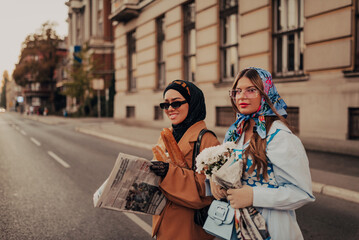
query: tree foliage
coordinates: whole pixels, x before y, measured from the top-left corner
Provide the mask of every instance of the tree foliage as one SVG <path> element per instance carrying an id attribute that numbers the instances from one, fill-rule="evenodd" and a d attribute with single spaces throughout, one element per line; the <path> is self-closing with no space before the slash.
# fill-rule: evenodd
<path id="1" fill-rule="evenodd" d="M 0 103 L 0 107 L 2 107 L 6 108 L 6 88 L 7 84 L 9 81 L 9 76 L 7 71 L 5 70 L 3 73 L 2 83 L 1 86 L 2 84 L 1 94 Z"/>
<path id="2" fill-rule="evenodd" d="M 80 108 L 81 115 L 86 115 L 85 108 L 89 109 L 90 114 L 92 111 L 91 96 L 93 95 L 93 91 L 92 87 L 91 82 L 95 76 L 96 71 L 101 64 L 95 63 L 92 57 L 89 53 L 89 49 L 87 45 L 88 44 L 84 44 L 79 52 L 75 52 L 72 60 L 72 64 L 69 66 L 68 70 L 70 78 L 70 81 L 64 84 L 64 89 L 63 94 L 78 99 Z"/>
<path id="3" fill-rule="evenodd" d="M 25 86 L 29 81 L 36 82 L 48 82 L 52 81 L 53 77 L 54 71 L 58 62 L 58 57 L 56 53 L 58 44 L 60 39 L 53 28 L 54 24 L 47 22 L 42 25 L 41 30 L 37 33 L 32 34 L 27 36 L 22 46 L 21 54 L 19 59 L 19 63 L 17 64 L 13 73 L 13 77 L 15 81 L 18 85 Z"/>
<path id="4" fill-rule="evenodd" d="M 68 70 L 70 77 L 70 82 L 65 83 L 65 87 L 63 92 L 64 94 L 75 98 L 80 99 L 81 103 L 84 103 L 85 98 L 86 94 L 90 94 L 92 90 L 91 87 L 91 81 L 93 77 L 92 75 L 93 71 L 93 66 L 91 63 L 91 59 L 88 55 L 88 48 L 86 45 L 78 52 L 74 53 L 74 58 L 71 65 L 70 65 Z"/>

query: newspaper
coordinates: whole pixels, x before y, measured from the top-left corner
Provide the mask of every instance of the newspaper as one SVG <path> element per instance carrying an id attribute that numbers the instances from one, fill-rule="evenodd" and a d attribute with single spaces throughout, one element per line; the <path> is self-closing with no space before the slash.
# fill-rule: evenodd
<path id="1" fill-rule="evenodd" d="M 155 175 L 149 168 L 151 161 L 143 158 L 122 153 L 120 153 L 112 170 L 110 175 L 96 192 L 93 197 L 94 207 L 103 208 L 114 210 L 144 214 L 155 215 L 159 215 L 166 204 L 166 199 L 158 187 L 160 177 Z"/>

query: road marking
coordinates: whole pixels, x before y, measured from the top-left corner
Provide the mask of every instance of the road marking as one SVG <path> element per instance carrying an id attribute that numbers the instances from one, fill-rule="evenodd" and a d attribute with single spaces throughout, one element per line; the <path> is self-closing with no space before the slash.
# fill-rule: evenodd
<path id="1" fill-rule="evenodd" d="M 27 133 L 23 130 L 20 130 L 21 134 L 25 135 L 26 137 Z"/>
<path id="2" fill-rule="evenodd" d="M 48 151 L 48 154 L 53 158 L 64 167 L 66 168 L 70 168 L 70 165 L 63 160 L 54 153 L 52 151 Z"/>
<path id="3" fill-rule="evenodd" d="M 41 146 L 41 143 L 34 138 L 32 137 L 29 139 L 37 145 L 37 146 Z"/>
<path id="4" fill-rule="evenodd" d="M 149 225 L 144 221 L 140 218 L 135 215 L 136 214 L 124 212 L 124 214 L 139 226 L 144 230 L 151 235 L 152 235 L 152 227 Z"/>

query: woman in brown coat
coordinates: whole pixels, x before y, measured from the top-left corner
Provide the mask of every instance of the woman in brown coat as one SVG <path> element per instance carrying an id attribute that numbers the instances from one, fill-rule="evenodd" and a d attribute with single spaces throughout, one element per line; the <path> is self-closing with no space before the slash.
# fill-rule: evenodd
<path id="1" fill-rule="evenodd" d="M 192 169 L 192 160 L 193 148 L 200 131 L 206 128 L 204 120 L 206 115 L 205 101 L 202 91 L 192 83 L 180 80 L 175 80 L 167 86 L 163 93 L 165 102 L 160 105 L 172 123 L 172 132 L 175 138 L 187 164 L 188 168 L 182 168 L 172 163 L 156 162 L 151 166 L 151 170 L 162 178 L 159 186 L 161 190 L 167 198 L 167 203 L 160 215 L 153 216 L 152 237 L 156 236 L 158 240 L 163 240 L 167 239 L 172 240 L 176 239 L 187 240 L 192 240 L 213 239 L 214 237 L 206 233 L 202 227 L 194 223 L 194 213 L 195 209 L 200 209 L 210 204 L 213 199 L 205 196 L 205 175 L 196 173 Z M 216 137 L 208 133 L 203 136 L 200 151 L 205 148 L 220 144 Z"/>

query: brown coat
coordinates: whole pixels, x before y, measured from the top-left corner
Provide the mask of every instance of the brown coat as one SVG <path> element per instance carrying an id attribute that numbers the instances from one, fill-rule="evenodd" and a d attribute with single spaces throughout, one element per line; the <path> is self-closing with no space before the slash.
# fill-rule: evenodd
<path id="1" fill-rule="evenodd" d="M 158 240 L 173 240 L 177 239 L 186 240 L 192 240 L 213 239 L 214 237 L 208 234 L 199 226 L 194 223 L 194 209 L 200 209 L 211 203 L 213 197 L 205 197 L 205 176 L 202 174 L 195 173 L 190 169 L 181 168 L 175 165 L 170 164 L 168 172 L 165 178 L 161 181 L 160 186 L 168 201 L 164 209 L 160 215 L 153 216 L 152 231 L 152 237 L 156 235 Z M 184 156 L 188 166 L 192 166 L 192 157 L 194 144 L 197 139 L 199 132 L 206 127 L 205 122 L 200 121 L 190 127 L 182 137 L 178 144 Z M 200 151 L 208 147 L 215 146 L 219 144 L 218 140 L 212 134 L 208 133 L 203 136 Z"/>

